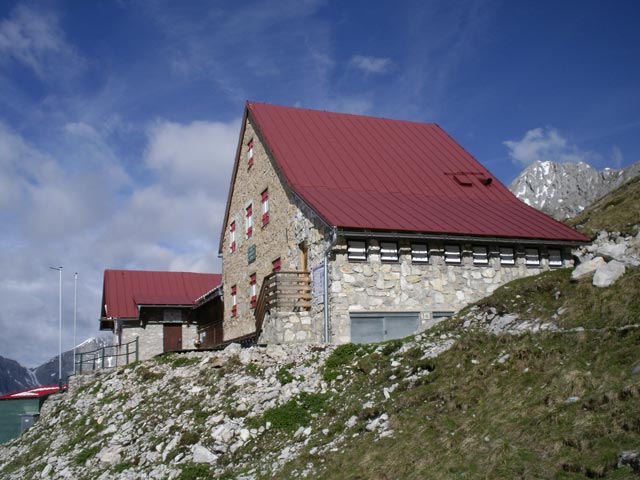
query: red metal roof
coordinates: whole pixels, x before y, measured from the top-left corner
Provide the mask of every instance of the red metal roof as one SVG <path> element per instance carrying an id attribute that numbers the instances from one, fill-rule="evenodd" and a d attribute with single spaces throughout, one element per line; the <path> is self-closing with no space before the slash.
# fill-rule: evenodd
<path id="1" fill-rule="evenodd" d="M 221 275 L 185 272 L 114 270 L 108 270 L 104 271 L 103 295 L 101 316 L 105 318 L 138 318 L 138 305 L 160 305 L 193 306 L 198 298 L 221 283 Z"/>
<path id="2" fill-rule="evenodd" d="M 518 200 L 506 187 L 437 125 L 279 106 L 247 102 L 248 115 L 263 139 L 290 187 L 310 206 L 331 225 L 344 228 L 552 240 L 587 241 L 587 237 Z"/>
<path id="3" fill-rule="evenodd" d="M 49 386 L 42 386 L 24 390 L 7 394 L 0 396 L 0 400 L 22 399 L 33 398 L 37 398 L 50 395 L 59 391 L 59 385 L 51 385 Z M 62 385 L 62 389 L 66 390 L 66 385 Z"/>

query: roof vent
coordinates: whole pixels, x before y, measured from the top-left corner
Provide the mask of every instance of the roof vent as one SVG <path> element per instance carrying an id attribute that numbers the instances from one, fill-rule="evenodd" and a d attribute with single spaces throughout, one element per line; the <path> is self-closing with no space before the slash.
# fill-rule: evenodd
<path id="1" fill-rule="evenodd" d="M 491 177 L 484 177 L 480 179 L 480 180 L 483 185 L 487 186 L 491 185 L 491 184 L 493 180 Z"/>
<path id="2" fill-rule="evenodd" d="M 453 176 L 455 181 L 459 184 L 463 186 L 472 186 L 472 182 L 470 178 L 466 175 L 461 173 L 460 174 L 456 174 Z"/>

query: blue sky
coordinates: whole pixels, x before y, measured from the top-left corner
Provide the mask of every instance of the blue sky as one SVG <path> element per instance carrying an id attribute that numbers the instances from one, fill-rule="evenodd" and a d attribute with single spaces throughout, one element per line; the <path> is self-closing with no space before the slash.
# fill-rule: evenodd
<path id="1" fill-rule="evenodd" d="M 78 340 L 96 334 L 104 268 L 220 271 L 216 248 L 244 103 L 247 99 L 287 105 L 438 123 L 507 185 L 529 163 L 535 160 L 585 161 L 597 168 L 625 166 L 640 159 L 640 3 L 633 1 L 366 1 L 217 1 L 197 2 L 143 1 L 81 2 L 71 1 L 0 2 L 0 222 L 0 261 L 4 271 L 0 281 L 0 354 L 31 366 L 52 357 L 57 351 L 57 273 L 47 267 L 64 265 L 64 347 L 72 346 L 73 271 L 79 271 Z"/>

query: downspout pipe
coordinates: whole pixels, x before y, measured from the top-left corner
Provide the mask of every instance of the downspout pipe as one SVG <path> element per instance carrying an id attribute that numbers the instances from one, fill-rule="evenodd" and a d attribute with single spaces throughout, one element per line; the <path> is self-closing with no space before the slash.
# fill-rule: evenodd
<path id="1" fill-rule="evenodd" d="M 330 252 L 334 247 L 337 241 L 337 228 L 333 226 L 332 238 L 324 253 L 324 273 L 323 277 L 324 301 L 324 330 L 323 335 L 325 343 L 330 343 L 329 300 L 329 291 L 328 293 L 329 282 L 328 275 L 329 277 L 328 261 Z"/>

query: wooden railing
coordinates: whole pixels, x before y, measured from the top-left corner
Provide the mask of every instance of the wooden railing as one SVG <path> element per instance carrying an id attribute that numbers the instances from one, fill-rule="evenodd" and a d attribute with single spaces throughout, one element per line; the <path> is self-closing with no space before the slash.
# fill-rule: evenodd
<path id="1" fill-rule="evenodd" d="M 258 335 L 261 331 L 265 315 L 273 311 L 292 311 L 310 310 L 312 297 L 310 282 L 310 275 L 308 272 L 292 271 L 281 271 L 269 274 L 264 278 L 258 298 L 254 314 L 256 322 L 256 332 Z"/>

